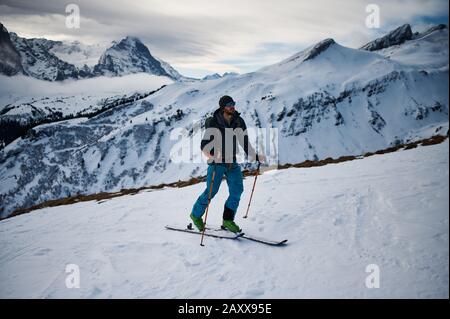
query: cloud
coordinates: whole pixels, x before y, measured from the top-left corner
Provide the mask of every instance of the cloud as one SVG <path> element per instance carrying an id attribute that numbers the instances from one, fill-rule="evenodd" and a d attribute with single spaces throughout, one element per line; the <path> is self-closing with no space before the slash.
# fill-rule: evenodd
<path id="1" fill-rule="evenodd" d="M 25 76 L 17 76 L 11 77 L 0 75 L 0 96 L 49 96 L 79 94 L 121 94 L 139 92 L 146 92 L 160 87 L 165 84 L 169 84 L 174 82 L 168 78 L 156 76 L 144 73 L 134 74 L 119 77 L 98 77 L 90 79 L 74 80 L 68 80 L 57 82 L 53 82 L 45 81 Z"/>
<path id="2" fill-rule="evenodd" d="M 381 29 L 369 29 L 365 26 L 366 6 L 374 1 L 366 0 L 350 0 L 342 1 L 326 0 L 304 1 L 280 0 L 200 0 L 192 1 L 174 0 L 166 1 L 162 0 L 132 1 L 127 3 L 117 0 L 90 1 L 86 0 L 72 1 L 80 6 L 81 18 L 81 29 L 67 29 L 64 24 L 65 14 L 63 2 L 57 3 L 47 0 L 24 1 L 20 0 L 2 0 L 0 19 L 10 30 L 15 31 L 24 36 L 46 36 L 57 40 L 64 39 L 79 40 L 87 43 L 116 40 L 129 34 L 140 37 L 155 56 L 167 61 L 176 68 L 187 70 L 205 70 L 205 73 L 220 72 L 227 68 L 231 71 L 248 72 L 291 55 L 312 44 L 329 37 L 346 46 L 357 47 L 404 23 L 420 21 L 421 17 L 448 17 L 448 0 L 423 1 L 419 0 L 380 0 L 376 2 L 380 6 L 381 22 Z M 223 61 L 241 61 L 237 64 L 227 64 Z"/>

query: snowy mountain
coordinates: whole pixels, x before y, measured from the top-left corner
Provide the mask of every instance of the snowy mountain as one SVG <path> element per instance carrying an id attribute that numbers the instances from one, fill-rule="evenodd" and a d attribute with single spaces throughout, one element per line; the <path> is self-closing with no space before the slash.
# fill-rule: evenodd
<path id="1" fill-rule="evenodd" d="M 36 98 L 26 97 L 18 100 L 14 103 L 6 106 L 0 112 L 0 124 L 5 125 L 7 121 L 26 125 L 32 123 L 39 123 L 39 121 L 58 121 L 71 116 L 79 117 L 84 114 L 86 116 L 92 114 L 97 113 L 103 109 L 110 109 L 112 106 L 127 103 L 131 100 L 135 101 L 140 99 L 149 92 L 143 91 L 139 92 L 111 95 L 113 94 L 89 94 L 67 95 L 55 95 Z"/>
<path id="2" fill-rule="evenodd" d="M 417 32 L 413 33 L 410 24 L 405 24 L 390 32 L 386 35 L 380 38 L 374 40 L 361 47 L 361 49 L 369 51 L 376 51 L 386 49 L 390 47 L 396 46 L 397 47 L 402 44 L 411 40 L 414 40 L 422 38 L 437 31 L 443 31 L 448 29 L 448 25 L 442 24 L 436 25 L 421 33 Z"/>
<path id="3" fill-rule="evenodd" d="M 166 224 L 186 224 L 193 201 L 204 188 L 204 183 L 182 188 L 168 188 L 142 191 L 136 194 L 109 199 L 41 209 L 0 222 L 0 261 L 0 298 L 221 298 L 225 299 L 244 298 L 449 298 L 449 142 L 402 151 L 321 167 L 267 171 L 258 177 L 248 219 L 242 218 L 251 194 L 253 178 L 244 179 L 244 191 L 236 221 L 249 234 L 276 239 L 289 239 L 284 248 L 266 246 L 243 239 L 236 240 L 205 238 L 205 247 L 199 247 L 200 236 L 164 230 Z M 223 203 L 229 193 L 224 182 L 211 204 L 207 224 L 221 223 Z M 69 274 L 66 270 L 67 265 L 79 266 L 80 289 L 67 289 L 66 284 Z M 367 289 L 366 282 L 371 270 L 368 265 L 377 265 L 380 274 L 379 289 Z"/>
<path id="4" fill-rule="evenodd" d="M 216 73 L 208 75 L 206 75 L 206 76 L 201 79 L 203 80 L 213 80 L 220 79 L 222 76 L 220 74 Z"/>
<path id="5" fill-rule="evenodd" d="M 233 76 L 238 76 L 239 74 L 240 73 L 232 72 L 227 72 L 223 73 L 222 77 Z"/>
<path id="6" fill-rule="evenodd" d="M 250 128 L 277 128 L 278 152 L 271 163 L 275 165 L 371 152 L 418 139 L 448 133 L 448 28 L 435 30 L 423 37 L 404 42 L 396 47 L 396 54 L 387 57 L 381 53 L 343 47 L 331 39 L 324 40 L 278 63 L 247 74 L 228 76 L 212 81 L 178 82 L 171 84 L 142 100 L 88 119 L 50 124 L 36 127 L 26 138 L 17 140 L 7 146 L 0 154 L 0 193 L 2 216 L 6 216 L 19 207 L 27 207 L 45 200 L 59 198 L 78 193 L 86 194 L 179 181 L 204 175 L 206 168 L 200 154 L 191 162 L 175 162 L 173 150 L 193 148 L 193 152 L 198 152 L 202 132 L 198 124 L 216 109 L 220 96 L 230 94 L 237 103 L 236 107 Z M 176 136 L 181 128 L 184 139 L 177 140 Z M 412 44 L 416 49 L 408 50 Z"/>
<path id="7" fill-rule="evenodd" d="M 235 72 L 226 72 L 221 75 L 217 73 L 211 74 L 206 76 L 201 79 L 203 80 L 214 80 L 229 76 L 238 76 L 239 74 Z"/>
<path id="8" fill-rule="evenodd" d="M 143 72 L 155 75 L 173 77 L 162 66 L 160 61 L 154 58 L 150 53 L 148 49 L 138 38 L 129 36 L 116 43 L 115 43 L 103 53 L 98 62 L 93 69 L 93 73 L 96 75 L 116 76 Z"/>
<path id="9" fill-rule="evenodd" d="M 90 76 L 90 72 L 83 69 L 79 69 L 73 65 L 60 59 L 54 54 L 50 52 L 48 48 L 52 46 L 53 41 L 45 39 L 28 39 L 17 36 L 18 35 L 12 32 L 10 34 L 12 42 L 19 53 L 21 57 L 21 62 L 26 75 L 39 79 L 50 81 L 61 81 L 67 79 L 76 79 Z"/>
<path id="10" fill-rule="evenodd" d="M 444 25 L 438 25 L 422 33 L 416 33 L 414 37 L 410 40 L 406 41 L 401 45 L 394 45 L 387 48 L 376 51 L 377 53 L 406 66 L 407 65 L 413 66 L 414 68 L 426 70 L 430 68 L 439 70 L 441 69 L 445 71 L 449 64 L 448 47 L 448 28 Z"/>
<path id="11" fill-rule="evenodd" d="M 146 73 L 140 73 L 116 77 L 99 77 L 74 81 L 51 82 L 39 80 L 29 77 L 21 76 L 9 77 L 0 75 L 0 149 L 14 140 L 23 135 L 31 128 L 43 124 L 76 118 L 89 117 L 132 102 L 142 99 L 158 88 L 173 82 L 166 77 L 153 76 Z"/>
<path id="12" fill-rule="evenodd" d="M 23 70 L 20 56 L 10 39 L 9 33 L 5 27 L 0 22 L 0 74 L 4 74 L 10 76 L 23 73 Z"/>
<path id="13" fill-rule="evenodd" d="M 11 75 L 20 73 L 39 79 L 50 81 L 60 81 L 68 79 L 80 79 L 98 76 L 121 76 L 129 74 L 144 73 L 160 76 L 166 76 L 175 81 L 193 81 L 194 79 L 182 76 L 168 63 L 151 55 L 148 49 L 138 38 L 130 36 L 112 44 L 100 43 L 89 45 L 84 44 L 78 41 L 69 42 L 48 40 L 44 38 L 35 38 L 29 39 L 23 38 L 12 32 L 10 33 L 1 25 L 1 32 L 0 45 L 3 49 L 0 54 L 0 74 Z"/>
<path id="14" fill-rule="evenodd" d="M 429 28 L 429 29 L 421 33 L 417 32 L 414 34 L 414 38 L 416 39 L 427 36 L 427 35 L 439 30 L 443 30 L 448 29 L 448 26 L 444 24 L 440 24 Z"/>
<path id="15" fill-rule="evenodd" d="M 50 118 L 52 114 L 59 113 L 64 116 L 81 112 L 94 112 L 105 105 L 137 94 L 144 94 L 174 81 L 164 77 L 158 77 L 142 73 L 140 74 L 132 74 L 117 78 L 101 77 L 65 82 L 54 82 L 42 81 L 28 77 L 9 77 L 0 75 L 0 123 L 6 120 L 15 120 L 24 123 L 31 121 Z"/>
<path id="16" fill-rule="evenodd" d="M 373 41 L 372 41 L 361 47 L 361 49 L 370 51 L 374 51 L 386 48 L 395 45 L 401 44 L 408 40 L 411 40 L 413 37 L 413 35 L 410 24 L 404 24 L 386 35 Z"/>
<path id="17" fill-rule="evenodd" d="M 152 56 L 148 49 L 138 38 L 129 36 L 116 43 L 115 43 L 104 52 L 100 57 L 97 64 L 93 66 L 93 73 L 96 75 L 122 76 L 124 75 L 144 72 L 150 74 L 160 76 L 166 76 L 175 81 L 192 81 L 196 79 L 183 76 L 168 63 L 159 58 Z"/>

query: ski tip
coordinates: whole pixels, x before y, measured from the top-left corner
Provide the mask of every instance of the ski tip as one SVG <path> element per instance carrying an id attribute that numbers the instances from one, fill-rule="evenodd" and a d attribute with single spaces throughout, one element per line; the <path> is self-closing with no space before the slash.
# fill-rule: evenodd
<path id="1" fill-rule="evenodd" d="M 286 246 L 288 241 L 287 239 L 277 242 L 271 243 L 268 245 L 275 246 Z"/>

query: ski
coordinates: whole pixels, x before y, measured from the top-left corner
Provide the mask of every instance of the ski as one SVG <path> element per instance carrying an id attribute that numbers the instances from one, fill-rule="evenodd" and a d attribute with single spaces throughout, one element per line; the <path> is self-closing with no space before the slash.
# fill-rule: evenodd
<path id="1" fill-rule="evenodd" d="M 282 246 L 286 244 L 288 240 L 287 239 L 281 240 L 274 240 L 263 238 L 258 236 L 248 235 L 242 232 L 238 233 L 233 233 L 227 230 L 222 228 L 222 226 L 207 225 L 205 231 L 203 235 L 218 238 L 230 239 L 234 239 L 243 238 L 252 241 L 272 246 Z M 185 226 L 180 226 L 166 225 L 165 228 L 171 230 L 201 235 L 202 233 L 192 227 L 192 224 Z"/>
<path id="2" fill-rule="evenodd" d="M 242 238 L 250 240 L 256 242 L 272 246 L 282 246 L 286 244 L 288 240 L 289 239 L 280 240 L 276 240 L 268 239 L 257 236 L 250 235 L 245 232 L 238 238 Z M 218 231 L 222 230 L 228 232 L 230 232 L 227 230 L 222 228 L 222 226 L 207 225 L 206 229 L 208 230 L 209 229 Z"/>
<path id="3" fill-rule="evenodd" d="M 287 243 L 288 240 L 286 239 L 280 241 L 262 238 L 244 234 L 244 235 L 240 237 L 243 238 L 253 241 L 268 245 L 275 246 L 281 246 Z"/>
<path id="4" fill-rule="evenodd" d="M 212 228 L 208 226 L 205 231 L 203 235 L 217 238 L 232 239 L 236 239 L 243 236 L 245 234 L 243 233 L 233 233 L 226 231 L 225 231 L 220 228 Z M 190 233 L 200 235 L 203 233 L 193 228 L 191 224 L 188 225 L 183 227 L 183 226 L 166 225 L 165 228 L 171 230 Z"/>

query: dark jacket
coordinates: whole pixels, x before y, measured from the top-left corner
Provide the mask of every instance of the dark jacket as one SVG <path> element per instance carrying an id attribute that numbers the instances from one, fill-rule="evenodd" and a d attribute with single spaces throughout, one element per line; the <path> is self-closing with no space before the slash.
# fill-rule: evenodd
<path id="1" fill-rule="evenodd" d="M 206 119 L 205 124 L 205 133 L 201 142 L 201 148 L 204 152 L 206 146 L 214 145 L 209 153 L 214 156 L 215 152 L 219 145 L 216 146 L 214 141 L 214 137 L 208 131 L 209 128 L 214 128 L 219 130 L 222 141 L 219 161 L 230 163 L 231 162 L 236 162 L 236 154 L 238 153 L 237 142 L 241 145 L 247 155 L 249 154 L 249 144 L 246 125 L 239 112 L 235 111 L 229 125 L 223 115 L 223 110 L 219 108 L 214 112 L 213 116 Z M 232 149 L 226 146 L 226 141 L 227 137 L 230 144 L 228 146 L 231 146 L 231 140 L 232 142 Z M 250 151 L 252 150 L 250 145 Z"/>

